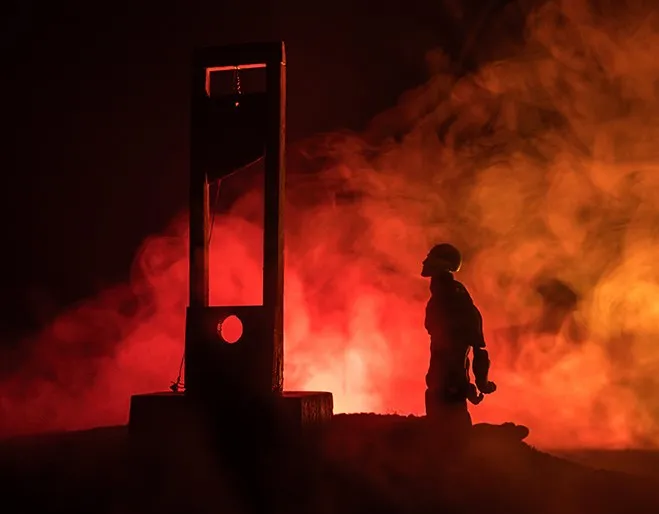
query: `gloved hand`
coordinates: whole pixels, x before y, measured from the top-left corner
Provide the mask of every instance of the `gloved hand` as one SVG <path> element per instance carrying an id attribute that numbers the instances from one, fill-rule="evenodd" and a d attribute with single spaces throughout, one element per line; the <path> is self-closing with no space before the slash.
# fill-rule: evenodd
<path id="1" fill-rule="evenodd" d="M 497 387 L 495 383 L 491 381 L 486 381 L 488 382 L 481 383 L 477 383 L 477 387 L 479 391 L 483 394 L 490 394 L 496 391 Z"/>
<path id="2" fill-rule="evenodd" d="M 477 405 L 482 402 L 484 398 L 484 394 L 478 392 L 477 388 L 474 384 L 470 383 L 468 387 L 467 394 L 467 400 L 474 405 Z"/>

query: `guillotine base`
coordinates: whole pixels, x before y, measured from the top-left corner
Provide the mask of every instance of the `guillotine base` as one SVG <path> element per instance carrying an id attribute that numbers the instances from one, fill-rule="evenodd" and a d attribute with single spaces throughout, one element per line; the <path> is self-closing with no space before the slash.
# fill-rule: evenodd
<path id="1" fill-rule="evenodd" d="M 189 429 L 201 415 L 185 393 L 162 392 L 135 395 L 131 397 L 128 428 L 131 435 L 154 437 L 174 431 L 179 431 L 187 424 Z M 291 434 L 300 434 L 320 428 L 325 425 L 333 418 L 333 394 L 328 392 L 289 391 L 273 396 L 275 411 L 281 426 L 285 427 Z M 250 426 L 244 429 L 249 430 Z"/>

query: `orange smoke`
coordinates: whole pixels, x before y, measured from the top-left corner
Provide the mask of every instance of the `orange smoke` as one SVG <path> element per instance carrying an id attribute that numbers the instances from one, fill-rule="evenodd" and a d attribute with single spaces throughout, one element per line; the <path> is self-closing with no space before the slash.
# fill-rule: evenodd
<path id="1" fill-rule="evenodd" d="M 659 444 L 659 401 L 655 393 L 659 380 L 659 269 L 655 263 L 659 248 L 656 224 L 659 217 L 659 63 L 653 54 L 659 43 L 657 12 L 603 13 L 588 10 L 580 1 L 548 2 L 529 17 L 525 44 L 513 59 L 490 64 L 467 77 L 455 78 L 436 51 L 430 56 L 433 72 L 427 83 L 404 95 L 398 106 L 376 118 L 366 134 L 334 134 L 307 144 L 311 156 L 325 159 L 322 172 L 309 176 L 290 169 L 286 264 L 285 377 L 287 389 L 320 389 L 333 391 L 337 412 L 363 411 L 421 413 L 429 343 L 422 324 L 428 284 L 419 276 L 420 263 L 431 244 L 448 239 L 464 249 L 466 261 L 460 275 L 483 312 L 498 391 L 472 412 L 475 421 L 524 423 L 531 427 L 530 441 L 544 447 L 594 446 L 605 447 L 655 445 Z M 22 378 L 8 381 L 0 405 L 7 431 L 79 427 L 125 422 L 130 394 L 165 389 L 176 375 L 182 351 L 187 284 L 186 220 L 178 219 L 167 234 L 147 239 L 138 255 L 133 284 L 107 292 L 62 316 L 42 334 L 34 361 L 58 366 L 31 369 Z M 252 191 L 214 224 L 212 294 L 214 303 L 250 303 L 260 298 L 259 227 L 251 222 L 258 202 Z"/>

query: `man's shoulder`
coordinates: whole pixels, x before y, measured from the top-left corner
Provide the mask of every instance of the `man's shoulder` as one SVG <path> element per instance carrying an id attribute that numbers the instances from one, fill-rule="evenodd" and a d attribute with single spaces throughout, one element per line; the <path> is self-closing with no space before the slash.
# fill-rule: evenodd
<path id="1" fill-rule="evenodd" d="M 451 275 L 443 277 L 441 281 L 437 281 L 432 290 L 432 297 L 436 296 L 446 298 L 455 298 L 467 300 L 471 302 L 472 298 L 465 285 Z"/>
<path id="2" fill-rule="evenodd" d="M 454 279 L 453 282 L 453 286 L 456 292 L 470 296 L 470 295 L 465 285 L 459 281 Z"/>

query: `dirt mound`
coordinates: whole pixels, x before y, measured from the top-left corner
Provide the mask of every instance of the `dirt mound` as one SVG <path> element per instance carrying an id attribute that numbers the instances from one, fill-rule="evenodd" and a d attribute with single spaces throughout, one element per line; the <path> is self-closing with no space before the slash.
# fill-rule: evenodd
<path id="1" fill-rule="evenodd" d="M 443 440 L 441 434 L 423 418 L 366 414 L 336 416 L 332 429 L 325 435 L 326 458 L 364 480 L 364 490 L 376 490 L 396 512 L 429 512 L 434 509 L 452 512 L 470 512 L 597 513 L 629 512 L 635 508 L 659 508 L 658 484 L 650 480 L 620 473 L 599 471 L 541 452 L 522 441 L 529 433 L 528 428 L 510 423 L 502 425 L 475 424 L 467 444 L 458 445 L 455 441 Z"/>
<path id="2" fill-rule="evenodd" d="M 599 471 L 541 452 L 523 442 L 529 429 L 515 425 L 475 425 L 469 438 L 461 442 L 445 439 L 440 430 L 423 418 L 372 414 L 336 415 L 330 427 L 311 440 L 285 440 L 269 454 L 258 456 L 245 454 L 239 467 L 249 476 L 239 481 L 234 469 L 211 459 L 208 449 L 191 441 L 172 443 L 166 447 L 134 448 L 123 427 L 8 441 L 0 446 L 0 460 L 6 492 L 3 512 L 22 512 L 37 508 L 44 512 L 58 511 L 95 513 L 104 512 L 240 512 L 256 511 L 265 504 L 277 507 L 275 512 L 366 513 L 494 512 L 548 514 L 659 512 L 659 482 L 620 473 Z"/>

